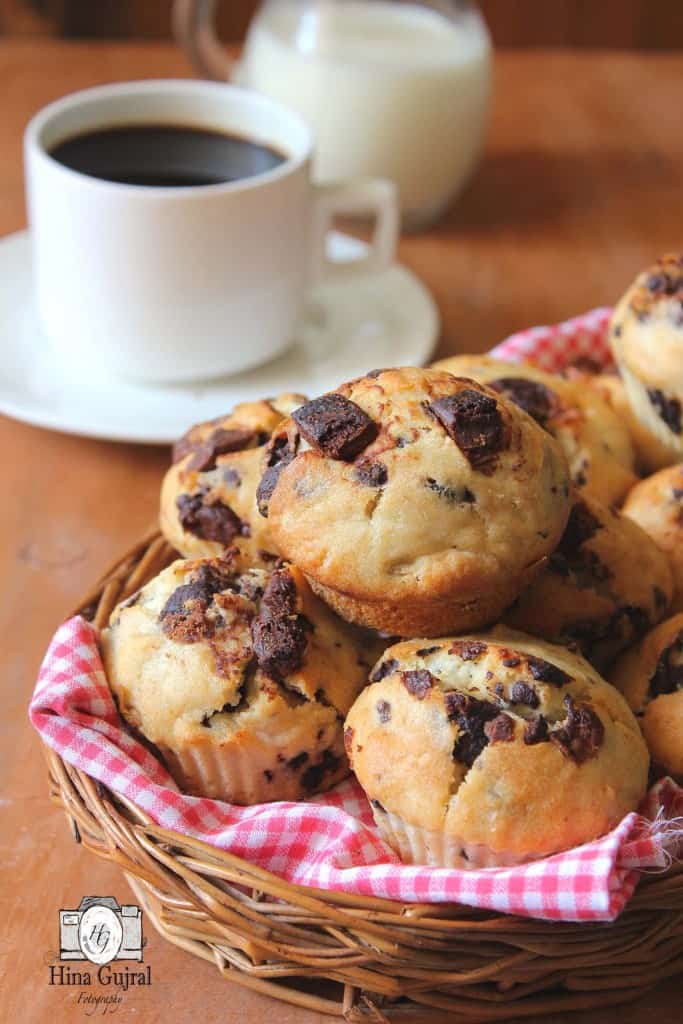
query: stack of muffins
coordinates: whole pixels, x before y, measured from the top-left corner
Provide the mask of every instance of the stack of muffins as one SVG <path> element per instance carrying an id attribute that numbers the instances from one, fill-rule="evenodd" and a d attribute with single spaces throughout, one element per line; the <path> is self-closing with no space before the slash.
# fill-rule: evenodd
<path id="1" fill-rule="evenodd" d="M 636 808 L 646 789 L 651 756 L 657 772 L 683 773 L 683 467 L 683 257 L 667 257 L 636 280 L 615 311 L 610 333 L 621 377 L 574 366 L 562 376 L 485 357 L 458 356 L 425 368 L 377 369 L 311 401 L 299 394 L 239 405 L 226 417 L 194 427 L 178 443 L 161 492 L 161 528 L 181 557 L 115 610 L 101 642 L 107 676 L 123 718 L 157 748 L 182 790 L 242 804 L 301 799 L 331 788 L 353 770 L 370 801 L 381 836 L 407 862 L 471 868 L 524 862 L 593 840 Z"/>

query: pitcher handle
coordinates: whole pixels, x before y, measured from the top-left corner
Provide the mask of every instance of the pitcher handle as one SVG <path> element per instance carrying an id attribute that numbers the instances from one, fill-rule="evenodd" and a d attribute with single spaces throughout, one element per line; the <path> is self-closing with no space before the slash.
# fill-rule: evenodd
<path id="1" fill-rule="evenodd" d="M 198 71 L 206 77 L 221 81 L 229 80 L 232 76 L 234 63 L 230 58 L 215 32 L 215 22 L 216 0 L 174 0 L 172 19 L 174 36 Z"/>

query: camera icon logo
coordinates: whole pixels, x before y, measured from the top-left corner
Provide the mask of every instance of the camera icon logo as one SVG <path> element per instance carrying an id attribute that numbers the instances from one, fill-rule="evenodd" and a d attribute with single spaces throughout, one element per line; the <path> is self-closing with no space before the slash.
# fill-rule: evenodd
<path id="1" fill-rule="evenodd" d="M 60 910 L 60 960 L 87 960 L 96 965 L 103 965 L 115 960 L 133 960 L 142 961 L 142 912 L 137 905 L 119 905 L 116 899 L 109 897 L 84 897 L 77 910 Z"/>

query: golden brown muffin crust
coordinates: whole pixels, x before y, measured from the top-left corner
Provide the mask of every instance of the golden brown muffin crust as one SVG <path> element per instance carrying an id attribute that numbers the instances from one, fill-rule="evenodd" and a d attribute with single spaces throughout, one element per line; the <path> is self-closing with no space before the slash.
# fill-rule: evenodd
<path id="1" fill-rule="evenodd" d="M 641 527 L 668 558 L 674 581 L 673 611 L 683 610 L 683 466 L 679 464 L 662 470 L 638 483 L 630 492 L 623 507 L 623 513 Z"/>
<path id="2" fill-rule="evenodd" d="M 633 711 L 640 717 L 645 738 L 654 764 L 659 768 L 679 778 L 683 777 L 683 613 L 671 617 L 651 631 L 637 647 L 624 654 L 616 664 L 611 675 L 611 681 L 624 695 Z"/>
<path id="3" fill-rule="evenodd" d="M 486 356 L 459 355 L 436 362 L 433 367 L 459 375 L 468 376 L 489 386 L 521 407 L 557 440 L 567 459 L 574 486 L 609 505 L 619 504 L 636 479 L 634 470 L 635 454 L 627 426 L 597 391 L 585 387 L 584 379 L 573 372 L 566 378 L 550 374 L 528 363 L 512 363 Z"/>
<path id="4" fill-rule="evenodd" d="M 295 799 L 328 787 L 347 774 L 340 721 L 367 678 L 368 668 L 360 638 L 314 597 L 298 569 L 285 566 L 272 570 L 246 568 L 238 560 L 206 559 L 175 562 L 112 614 L 110 625 L 102 634 L 102 651 L 107 677 L 123 717 L 161 750 L 180 784 L 191 791 L 243 803 L 276 799 Z M 222 762 L 220 780 L 200 766 Z"/>
<path id="5" fill-rule="evenodd" d="M 560 543 L 536 578 L 503 617 L 509 625 L 552 641 L 576 645 L 586 658 L 599 668 L 603 668 L 668 613 L 673 587 L 672 573 L 666 558 L 653 541 L 632 519 L 579 492 Z"/>
<path id="6" fill-rule="evenodd" d="M 177 551 L 187 557 L 218 557 L 232 546 L 237 546 L 253 565 L 271 566 L 277 554 L 267 523 L 258 513 L 255 494 L 260 477 L 263 448 L 282 419 L 305 401 L 304 395 L 288 394 L 275 399 L 241 403 L 228 415 L 193 427 L 174 445 L 174 463 L 165 475 L 161 490 L 160 524 L 163 535 Z"/>
<path id="7" fill-rule="evenodd" d="M 578 655 L 519 633 L 498 629 L 488 634 L 404 642 L 388 649 L 370 678 L 378 681 L 365 689 L 355 702 L 345 722 L 345 740 L 353 768 L 366 793 L 380 811 L 400 816 L 407 824 L 461 838 L 466 845 L 480 845 L 505 857 L 532 859 L 591 840 L 609 830 L 629 811 L 635 809 L 646 789 L 648 756 L 636 721 L 623 698 Z"/>
<path id="8" fill-rule="evenodd" d="M 303 407 L 277 429 L 269 446 L 259 495 L 278 548 L 305 572 L 316 589 L 348 618 L 405 635 L 416 629 L 442 631 L 449 621 L 489 621 L 509 602 L 559 540 L 569 507 L 567 466 L 554 440 L 520 409 L 486 387 L 445 373 L 406 368 L 378 372 L 342 386 L 338 391 Z"/>

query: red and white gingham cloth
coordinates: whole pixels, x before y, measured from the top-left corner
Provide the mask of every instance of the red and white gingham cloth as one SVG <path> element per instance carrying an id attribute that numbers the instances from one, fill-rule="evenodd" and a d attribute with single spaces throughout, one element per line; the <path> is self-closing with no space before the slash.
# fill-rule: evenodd
<path id="1" fill-rule="evenodd" d="M 162 764 L 123 728 L 107 684 L 99 654 L 97 630 L 81 618 L 73 618 L 59 628 L 46 654 L 29 709 L 31 721 L 43 738 L 62 758 L 141 808 L 160 826 L 199 839 L 253 863 L 295 884 L 410 902 L 453 902 L 548 920 L 611 921 L 620 913 L 635 888 L 640 870 L 663 870 L 676 855 L 683 835 L 683 790 L 667 778 L 650 791 L 640 814 L 629 813 L 612 832 L 597 841 L 545 859 L 518 867 L 466 871 L 403 865 L 379 838 L 367 800 L 355 779 L 347 780 L 328 793 L 306 802 L 283 802 L 244 807 L 181 794 Z M 513 336 L 492 351 L 498 356 L 516 360 L 532 358 L 546 369 L 556 370 L 584 355 L 605 363 L 610 356 L 604 334 L 610 310 L 597 310 L 557 326 L 532 329 Z"/>

